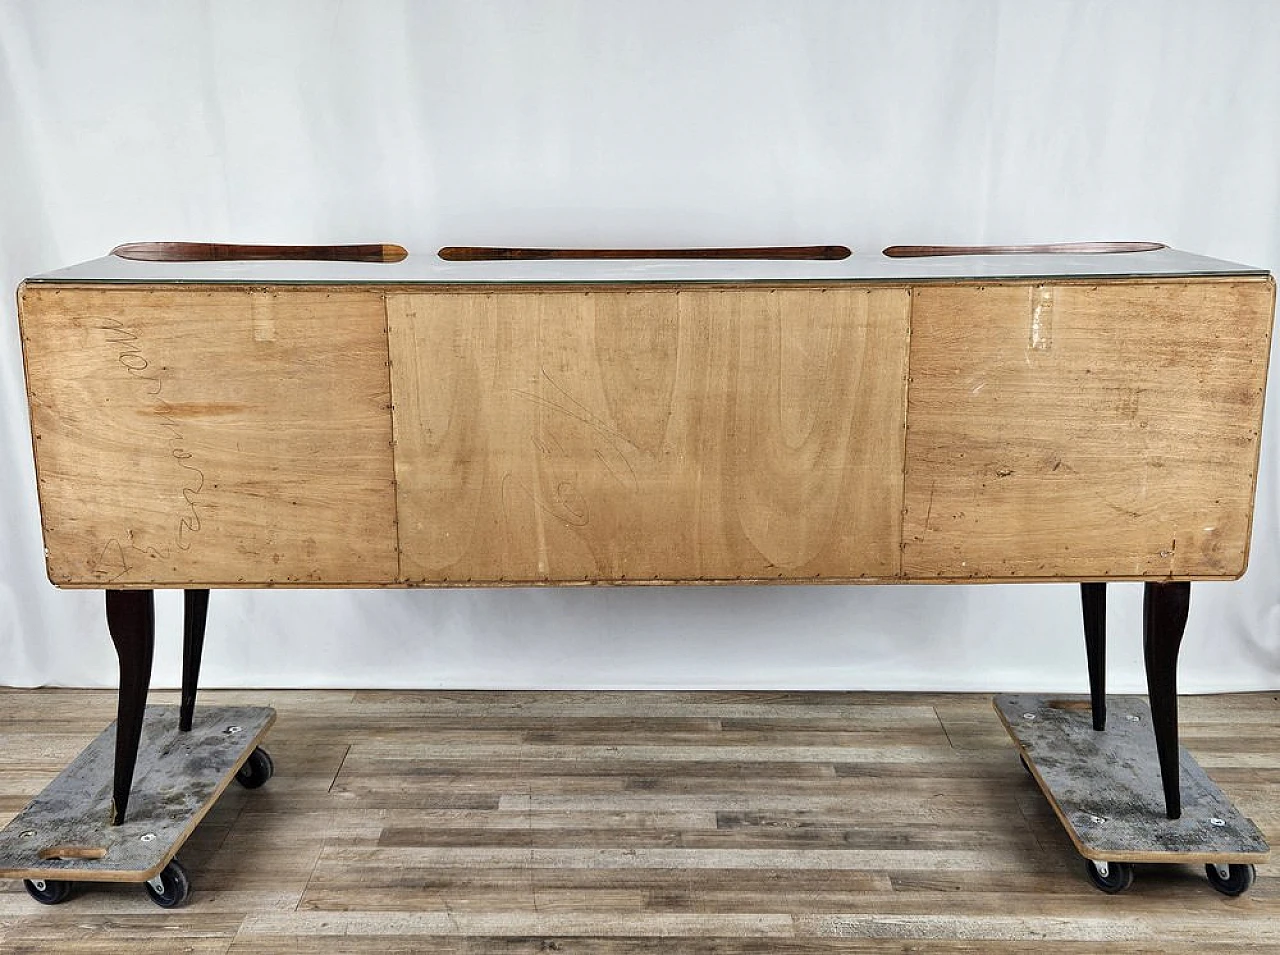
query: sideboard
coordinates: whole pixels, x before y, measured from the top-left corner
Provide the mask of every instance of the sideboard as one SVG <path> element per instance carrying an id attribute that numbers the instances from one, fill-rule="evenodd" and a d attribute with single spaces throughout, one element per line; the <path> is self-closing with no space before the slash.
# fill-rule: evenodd
<path id="1" fill-rule="evenodd" d="M 1104 723 L 1105 582 L 1145 581 L 1144 649 L 1168 814 L 1178 815 L 1176 665 L 1193 580 L 1233 580 L 1247 565 L 1275 287 L 1266 271 L 1164 248 L 1124 254 L 982 255 L 905 259 L 862 253 L 834 262 L 445 262 L 427 255 L 396 262 L 137 262 L 112 256 L 28 279 L 19 290 L 19 310 L 48 575 L 55 586 L 102 589 L 122 671 L 114 813 L 124 815 L 150 671 L 154 588 L 187 590 L 185 718 L 193 705 L 209 589 L 244 587 L 367 587 L 1068 581 L 1081 584 L 1096 727 Z"/>

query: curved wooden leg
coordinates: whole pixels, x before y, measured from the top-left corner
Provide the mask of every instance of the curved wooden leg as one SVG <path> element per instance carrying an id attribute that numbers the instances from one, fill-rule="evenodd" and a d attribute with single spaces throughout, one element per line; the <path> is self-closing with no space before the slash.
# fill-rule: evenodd
<path id="1" fill-rule="evenodd" d="M 1106 648 L 1106 582 L 1088 582 L 1080 584 L 1090 689 L 1093 727 L 1095 731 L 1104 731 L 1106 724 L 1106 691 L 1105 672 Z"/>
<path id="2" fill-rule="evenodd" d="M 120 672 L 111 825 L 119 825 L 125 817 L 136 763 L 151 672 L 154 644 L 154 600 L 152 590 L 115 591 L 106 591 L 106 612 L 108 627 L 118 655 Z"/>
<path id="3" fill-rule="evenodd" d="M 1190 582 L 1147 582 L 1144 588 L 1143 636 L 1148 692 L 1168 819 L 1177 819 L 1181 816 L 1176 673 L 1178 654 L 1189 610 Z"/>
<path id="4" fill-rule="evenodd" d="M 189 589 L 184 591 L 184 633 L 182 683 L 179 718 L 179 730 L 185 732 L 191 729 L 197 692 L 209 597 L 209 589 Z"/>

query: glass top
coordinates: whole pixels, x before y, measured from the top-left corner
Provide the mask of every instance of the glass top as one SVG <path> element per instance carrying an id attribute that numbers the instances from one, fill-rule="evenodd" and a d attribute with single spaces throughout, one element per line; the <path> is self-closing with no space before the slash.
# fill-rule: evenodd
<path id="1" fill-rule="evenodd" d="M 1165 248 L 1152 251 L 1092 254 L 1002 254 L 890 258 L 878 252 L 856 253 L 842 261 L 687 260 L 527 261 L 447 262 L 432 254 L 411 255 L 396 263 L 327 262 L 310 261 L 144 262 L 108 256 L 29 278 L 30 282 L 87 283 L 204 283 L 308 285 L 429 285 L 719 283 L 849 282 L 856 283 L 1056 279 L 1265 276 L 1268 270 Z"/>

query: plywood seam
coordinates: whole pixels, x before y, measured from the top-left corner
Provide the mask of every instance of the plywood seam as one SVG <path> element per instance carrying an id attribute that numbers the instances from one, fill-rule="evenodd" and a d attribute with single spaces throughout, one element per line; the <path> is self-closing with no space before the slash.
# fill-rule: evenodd
<path id="1" fill-rule="evenodd" d="M 403 557 L 401 545 L 400 510 L 400 490 L 398 477 L 397 444 L 397 416 L 395 412 L 396 398 L 392 368 L 390 325 L 388 310 L 389 296 L 384 290 L 381 295 L 383 322 L 383 332 L 386 355 L 385 367 L 386 369 L 391 439 L 392 523 L 395 538 L 394 543 L 396 559 L 396 577 L 398 581 L 404 580 Z"/>
<path id="2" fill-rule="evenodd" d="M 904 357 L 904 376 L 902 390 L 901 457 L 901 469 L 902 473 L 900 505 L 898 519 L 897 575 L 900 579 L 905 576 L 905 548 L 908 446 L 908 431 L 910 423 L 911 346 L 914 316 L 915 293 L 908 287 L 906 334 Z"/>

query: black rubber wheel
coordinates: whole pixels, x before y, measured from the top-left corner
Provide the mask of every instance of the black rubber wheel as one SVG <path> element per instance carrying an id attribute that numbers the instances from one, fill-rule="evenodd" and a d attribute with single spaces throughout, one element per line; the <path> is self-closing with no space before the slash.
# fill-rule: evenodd
<path id="1" fill-rule="evenodd" d="M 23 884 L 29 895 L 39 903 L 47 905 L 55 905 L 63 903 L 70 897 L 72 890 L 72 883 L 64 880 L 23 880 Z"/>
<path id="2" fill-rule="evenodd" d="M 1205 866 L 1208 879 L 1213 888 L 1224 895 L 1234 897 L 1244 894 L 1251 887 L 1255 880 L 1256 873 L 1255 866 L 1251 864 L 1233 864 L 1226 867 L 1228 871 L 1225 878 L 1220 874 L 1216 865 L 1210 864 Z"/>
<path id="3" fill-rule="evenodd" d="M 158 875 L 163 889 L 159 890 L 149 881 L 144 884 L 144 889 L 155 904 L 163 908 L 174 908 L 180 906 L 189 898 L 191 891 L 190 881 L 184 868 L 177 860 L 171 860 Z"/>
<path id="4" fill-rule="evenodd" d="M 274 774 L 274 764 L 272 759 L 266 751 L 260 748 L 255 748 L 246 761 L 237 772 L 236 779 L 239 784 L 248 789 L 256 789 L 265 784 Z"/>
<path id="5" fill-rule="evenodd" d="M 1091 860 L 1086 860 L 1086 871 L 1091 882 L 1101 891 L 1108 894 L 1116 894 L 1124 891 L 1131 886 L 1133 879 L 1133 869 L 1131 863 L 1115 862 L 1106 863 L 1107 873 L 1103 874 L 1099 864 Z"/>

